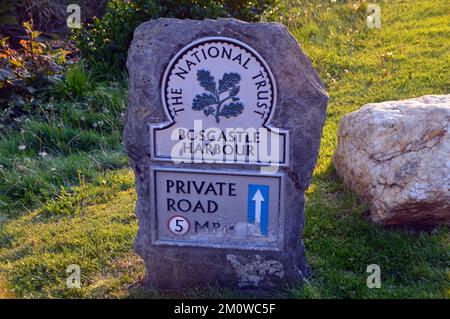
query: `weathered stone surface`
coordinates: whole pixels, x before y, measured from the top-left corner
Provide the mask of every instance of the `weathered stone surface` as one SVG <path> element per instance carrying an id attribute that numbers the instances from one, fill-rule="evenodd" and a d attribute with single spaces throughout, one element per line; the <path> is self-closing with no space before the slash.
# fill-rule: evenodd
<path id="1" fill-rule="evenodd" d="M 359 110 L 345 115 L 341 120 L 338 135 L 338 145 L 334 155 L 334 164 L 338 173 L 347 185 L 370 204 L 371 218 L 375 223 L 386 225 L 450 223 L 450 138 L 449 134 L 450 124 L 450 95 L 442 96 L 424 96 L 419 98 L 400 101 L 392 101 L 365 105 Z"/>
<path id="2" fill-rule="evenodd" d="M 126 149 L 136 176 L 136 186 L 138 197 L 136 211 L 139 221 L 139 228 L 134 248 L 144 260 L 147 267 L 146 281 L 157 287 L 174 289 L 197 285 L 217 284 L 240 287 L 260 287 L 275 286 L 283 282 L 292 283 L 301 281 L 309 273 L 305 258 L 302 237 L 304 220 L 305 191 L 308 187 L 317 158 L 322 130 L 325 119 L 328 97 L 318 75 L 296 41 L 282 25 L 265 23 L 246 23 L 231 19 L 207 20 L 200 21 L 169 19 L 156 19 L 143 24 L 136 29 L 127 62 L 130 83 L 129 100 L 124 138 Z M 209 36 L 219 36 L 237 39 L 252 47 L 263 57 L 271 69 L 277 84 L 277 108 L 270 124 L 290 131 L 290 165 L 279 169 L 285 176 L 285 213 L 283 247 L 277 251 L 267 251 L 157 245 L 152 244 L 151 230 L 149 177 L 150 166 L 154 164 L 149 151 L 149 124 L 167 121 L 161 101 L 161 83 L 164 72 L 171 58 L 182 48 L 194 40 Z M 211 169 L 223 169 L 223 165 L 213 164 L 190 164 L 184 163 L 175 166 L 182 168 Z M 259 166 L 226 164 L 229 170 L 252 170 L 259 173 Z M 174 167 L 173 162 L 164 162 L 157 165 Z"/>

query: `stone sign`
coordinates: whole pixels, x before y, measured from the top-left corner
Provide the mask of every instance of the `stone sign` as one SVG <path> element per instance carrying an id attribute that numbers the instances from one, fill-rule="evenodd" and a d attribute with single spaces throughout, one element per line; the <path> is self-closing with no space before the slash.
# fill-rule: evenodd
<path id="1" fill-rule="evenodd" d="M 128 155 L 135 173 L 138 198 L 136 209 L 139 225 L 135 248 L 146 264 L 146 282 L 156 287 L 172 289 L 214 284 L 239 287 L 265 287 L 285 283 L 300 282 L 309 272 L 305 259 L 303 237 L 305 191 L 309 185 L 317 157 L 328 97 L 317 74 L 293 37 L 281 25 L 266 23 L 246 23 L 232 19 L 206 20 L 200 21 L 169 19 L 157 19 L 143 24 L 136 29 L 127 62 L 130 78 L 129 103 L 124 139 Z"/>

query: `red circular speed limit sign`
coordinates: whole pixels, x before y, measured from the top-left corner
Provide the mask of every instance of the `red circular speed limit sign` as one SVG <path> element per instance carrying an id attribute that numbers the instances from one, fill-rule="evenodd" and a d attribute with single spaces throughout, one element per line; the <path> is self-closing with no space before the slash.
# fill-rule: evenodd
<path id="1" fill-rule="evenodd" d="M 173 233 L 177 235 L 182 235 L 189 231 L 190 226 L 188 220 L 182 216 L 174 216 L 169 220 L 168 225 L 169 230 Z"/>

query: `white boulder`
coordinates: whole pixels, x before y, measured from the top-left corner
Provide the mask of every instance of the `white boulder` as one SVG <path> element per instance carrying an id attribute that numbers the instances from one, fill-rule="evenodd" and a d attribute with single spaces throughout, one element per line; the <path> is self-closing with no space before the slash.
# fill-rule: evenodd
<path id="1" fill-rule="evenodd" d="M 348 187 L 369 203 L 372 222 L 384 225 L 417 224 L 450 224 L 450 95 L 431 95 L 418 98 L 399 101 L 391 101 L 365 105 L 359 110 L 345 115 L 341 120 L 338 132 L 338 144 L 333 160 L 337 173 Z"/>

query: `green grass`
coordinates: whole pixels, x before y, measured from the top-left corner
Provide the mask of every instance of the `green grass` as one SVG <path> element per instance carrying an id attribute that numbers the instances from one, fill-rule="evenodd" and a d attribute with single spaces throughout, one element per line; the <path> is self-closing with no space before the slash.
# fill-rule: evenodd
<path id="1" fill-rule="evenodd" d="M 57 197 L 58 204 L 52 201 L 43 207 L 11 221 L 3 225 L 0 232 L 0 267 L 7 281 L 8 293 L 27 298 L 46 297 L 121 296 L 129 284 L 138 278 L 143 269 L 143 264 L 131 250 L 137 228 L 133 202 L 135 198 L 132 173 L 128 171 L 119 171 L 104 175 L 95 183 L 88 186 L 84 185 L 77 187 L 71 194 L 66 193 Z M 66 269 L 69 264 L 77 264 L 82 268 L 81 279 L 84 284 L 82 289 L 66 289 Z"/>
<path id="2" fill-rule="evenodd" d="M 315 5 L 304 5 L 295 18 L 297 11 L 291 6 L 282 20 L 286 23 L 319 72 L 327 87 L 330 97 L 327 119 L 324 129 L 319 158 L 312 183 L 307 195 L 307 217 L 305 236 L 308 259 L 314 274 L 305 286 L 293 292 L 295 297 L 308 298 L 433 298 L 450 297 L 448 266 L 450 262 L 448 228 L 437 229 L 430 233 L 411 233 L 400 230 L 387 230 L 372 225 L 365 218 L 368 208 L 343 186 L 335 174 L 331 161 L 337 141 L 337 131 L 339 120 L 344 114 L 356 110 L 366 103 L 415 97 L 427 94 L 448 94 L 450 90 L 450 42 L 447 36 L 450 30 L 449 15 L 445 1 L 377 1 L 381 6 L 382 29 L 368 29 L 365 24 L 365 6 L 357 10 L 345 4 L 333 4 L 324 1 Z M 366 266 L 373 263 L 381 265 L 382 289 L 371 289 L 366 288 Z"/>
<path id="3" fill-rule="evenodd" d="M 71 66 L 65 73 L 65 77 L 61 79 L 57 79 L 53 81 L 53 92 L 56 94 L 61 95 L 69 99 L 81 99 L 86 96 L 89 92 L 92 85 L 91 78 L 89 73 L 86 69 L 83 62 Z"/>
<path id="4" fill-rule="evenodd" d="M 448 38 L 450 17 L 445 0 L 403 1 L 372 1 L 381 4 L 382 29 L 367 29 L 365 22 L 365 2 L 359 7 L 342 0 L 335 3 L 326 0 L 312 2 L 285 0 L 272 16 L 287 25 L 319 72 L 329 92 L 330 100 L 318 163 L 307 196 L 305 239 L 308 260 L 313 274 L 303 286 L 291 288 L 280 293 L 268 292 L 268 296 L 301 298 L 450 298 L 449 276 L 450 252 L 448 228 L 441 227 L 425 231 L 387 229 L 371 224 L 367 217 L 369 207 L 346 188 L 335 174 L 331 160 L 337 141 L 337 127 L 342 116 L 370 102 L 408 98 L 429 94 L 448 94 L 450 90 L 450 42 Z M 54 102 L 54 110 L 44 110 L 41 121 L 31 119 L 25 126 L 25 132 L 9 130 L 0 140 L 0 197 L 0 267 L 0 297 L 153 297 L 252 297 L 248 293 L 213 288 L 192 290 L 180 295 L 161 294 L 135 285 L 144 274 L 143 262 L 132 252 L 137 223 L 134 213 L 135 197 L 132 172 L 128 169 L 113 170 L 106 174 L 104 170 L 125 166 L 126 162 L 120 142 L 124 93 L 123 85 L 113 86 L 95 84 L 84 97 L 74 102 Z M 82 289 L 65 289 L 66 267 L 72 263 L 80 265 L 82 272 Z M 381 268 L 381 289 L 369 289 L 366 285 L 368 264 L 378 264 Z M 37 154 L 44 149 L 49 154 L 44 158 Z M 65 130 L 57 130 L 62 118 Z M 26 150 L 18 151 L 18 146 L 27 144 Z M 102 126 L 93 126 L 102 120 Z"/>
<path id="5" fill-rule="evenodd" d="M 124 167 L 128 165 L 122 142 L 123 119 L 126 106 L 126 83 L 102 83 L 89 86 L 89 91 L 85 91 L 76 101 L 67 101 L 67 97 L 64 93 L 54 94 L 51 98 L 38 101 L 36 106 L 29 111 L 24 107 L 20 109 L 20 116 L 12 118 L 4 111 L 5 116 L 0 118 L 5 124 L 0 129 L 0 212 L 15 216 L 20 215 L 20 208 L 38 206 L 59 193 L 61 188 L 79 184 L 81 179 L 89 181 L 105 170 Z M 56 88 L 64 91 L 61 87 L 53 86 L 50 91 L 55 92 Z M 77 68 L 71 68 L 66 75 L 70 78 L 72 70 Z M 14 114 L 19 113 L 15 109 Z"/>

